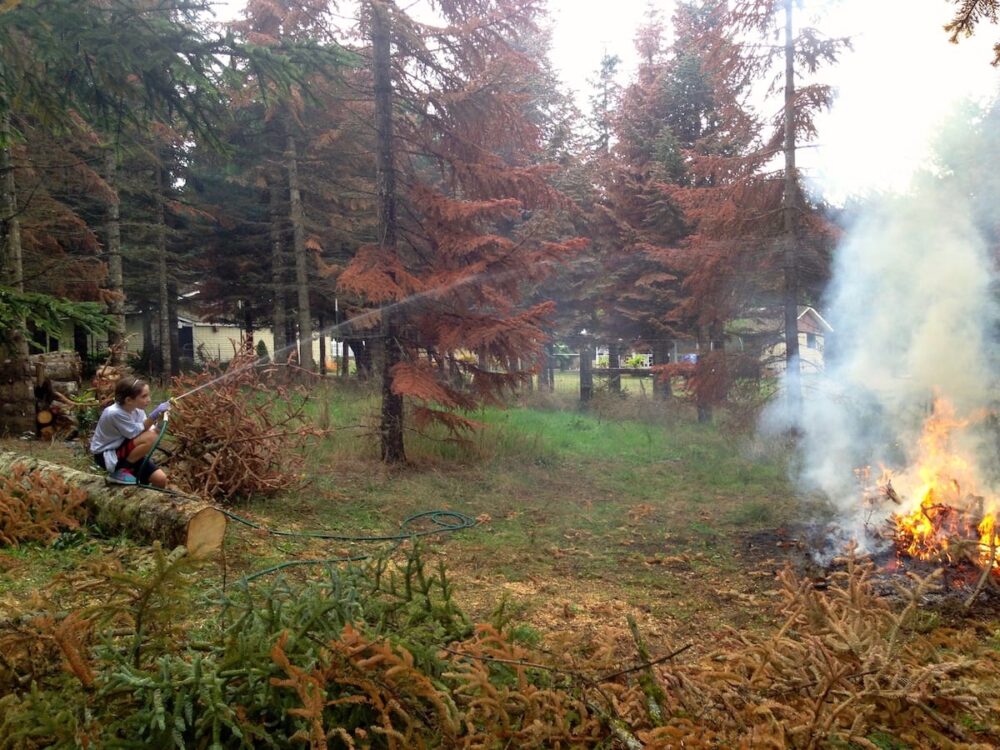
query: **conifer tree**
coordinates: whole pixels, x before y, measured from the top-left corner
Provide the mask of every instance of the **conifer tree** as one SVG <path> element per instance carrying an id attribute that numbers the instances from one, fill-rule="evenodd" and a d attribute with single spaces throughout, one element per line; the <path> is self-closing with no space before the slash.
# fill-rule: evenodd
<path id="1" fill-rule="evenodd" d="M 436 421 L 456 432 L 475 423 L 458 412 L 484 402 L 499 402 L 504 392 L 529 378 L 540 356 L 551 302 L 522 307 L 526 284 L 548 275 L 580 242 L 554 241 L 544 233 L 546 209 L 559 207 L 564 201 L 545 179 L 551 170 L 536 163 L 542 147 L 541 129 L 531 120 L 532 102 L 525 86 L 536 65 L 513 42 L 533 28 L 536 8 L 530 0 L 452 0 L 438 6 L 444 25 L 435 27 L 417 22 L 393 2 L 365 2 L 367 28 L 374 42 L 384 20 L 392 45 L 390 90 L 380 73 L 375 79 L 376 93 L 392 102 L 375 113 L 380 137 L 390 133 L 382 118 L 391 115 L 391 152 L 380 158 L 379 196 L 383 212 L 377 244 L 361 247 L 339 279 L 340 288 L 381 306 L 382 348 L 386 379 L 383 395 L 382 454 L 386 461 L 404 460 L 402 399 L 411 398 L 417 429 Z M 375 71 L 380 66 L 373 43 Z M 390 221 L 394 204 L 397 224 Z"/>
<path id="2" fill-rule="evenodd" d="M 662 185 L 679 181 L 684 171 L 670 118 L 674 110 L 684 105 L 683 96 L 669 102 L 668 80 L 672 64 L 659 13 L 651 7 L 643 24 L 636 33 L 636 47 L 640 60 L 636 75 L 623 90 L 615 124 L 615 143 L 606 168 L 599 171 L 604 177 L 604 199 L 613 222 L 614 237 L 612 249 L 605 256 L 602 272 L 606 284 L 601 306 L 608 335 L 650 347 L 656 364 L 664 363 L 672 340 L 681 333 L 676 316 L 680 283 L 674 255 L 676 247 L 688 229 L 680 210 Z"/>
<path id="3" fill-rule="evenodd" d="M 944 28 L 950 35 L 950 42 L 957 43 L 961 38 L 971 36 L 984 19 L 996 25 L 1000 11 L 1000 0 L 952 0 L 958 7 L 953 18 Z M 994 66 L 1000 65 L 1000 42 L 994 45 Z"/>
<path id="4" fill-rule="evenodd" d="M 688 179 L 667 192 L 682 206 L 693 227 L 684 256 L 686 301 L 684 310 L 710 338 L 720 338 L 726 322 L 754 307 L 781 313 L 786 344 L 788 400 L 794 412 L 798 403 L 797 307 L 825 276 L 827 243 L 833 229 L 803 191 L 794 156 L 800 145 L 815 135 L 815 114 L 830 102 L 830 87 L 813 82 L 800 86 L 798 78 L 815 73 L 822 64 L 834 62 L 847 40 L 826 38 L 815 29 L 803 28 L 796 35 L 789 26 L 793 6 L 784 0 L 741 0 L 730 6 L 713 0 L 694 6 L 679 6 L 690 31 L 683 35 L 695 43 L 689 49 L 713 88 L 716 114 L 709 129 L 683 150 Z M 744 105 L 751 86 L 768 85 L 785 90 L 785 99 L 772 117 L 761 119 Z M 702 368 L 702 404 L 723 398 L 730 373 L 721 358 L 714 358 Z M 775 46 L 761 41 L 781 37 L 783 44 Z M 785 161 L 776 167 L 779 154 Z"/>
<path id="5" fill-rule="evenodd" d="M 241 89 L 233 92 L 243 133 L 237 136 L 249 151 L 239 157 L 238 181 L 264 189 L 269 208 L 270 224 L 266 239 L 268 250 L 257 257 L 270 257 L 271 317 L 277 350 L 285 349 L 285 320 L 295 321 L 299 339 L 298 362 L 306 369 L 312 369 L 312 343 L 315 313 L 329 308 L 316 293 L 318 255 L 344 239 L 338 232 L 338 198 L 344 191 L 334 185 L 352 182 L 337 151 L 356 151 L 356 145 L 342 136 L 351 129 L 345 125 L 343 80 L 353 57 L 338 43 L 325 0 L 250 0 L 244 10 L 244 18 L 231 26 L 241 39 L 288 61 L 287 79 L 261 79 L 252 65 L 246 68 L 248 76 Z M 294 270 L 295 285 L 289 285 L 289 270 Z M 285 291 L 294 288 L 294 305 Z M 291 250 L 291 263 L 287 263 L 287 249 Z M 248 301 L 240 299 L 245 311 Z"/>

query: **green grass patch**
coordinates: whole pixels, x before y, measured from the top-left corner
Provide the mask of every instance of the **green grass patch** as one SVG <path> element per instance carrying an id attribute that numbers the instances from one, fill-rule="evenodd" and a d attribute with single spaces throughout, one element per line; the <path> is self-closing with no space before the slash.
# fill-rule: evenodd
<path id="1" fill-rule="evenodd" d="M 378 392 L 374 387 L 329 380 L 311 392 L 306 416 L 327 433 L 310 447 L 304 484 L 273 498 L 246 501 L 235 509 L 274 529 L 320 529 L 347 536 L 395 534 L 411 515 L 432 510 L 454 510 L 480 520 L 475 528 L 426 540 L 430 552 L 443 555 L 459 582 L 458 594 L 479 617 L 487 617 L 502 596 L 529 596 L 535 590 L 541 599 L 526 606 L 533 612 L 546 610 L 545 600 L 564 595 L 582 609 L 561 608 L 567 617 L 584 619 L 591 599 L 609 598 L 687 621 L 712 612 L 710 592 L 722 586 L 717 577 L 739 574 L 740 537 L 753 527 L 776 526 L 794 517 L 797 505 L 786 479 L 785 456 L 756 450 L 750 438 L 736 437 L 715 425 L 698 425 L 683 405 L 602 395 L 588 412 L 515 407 L 509 409 L 487 408 L 468 415 L 483 427 L 458 442 L 439 430 L 426 435 L 407 432 L 408 467 L 390 468 L 377 461 Z M 233 523 L 226 539 L 230 580 L 289 559 L 334 557 L 383 552 L 391 543 L 320 542 L 262 535 Z M 84 546 L 71 550 L 18 552 L 10 565 L 0 563 L 0 590 L 24 592 L 51 573 L 54 558 L 85 561 Z M 79 457 L 63 455 L 49 459 L 73 464 Z M 690 564 L 662 562 L 691 557 Z M 294 575 L 308 575 L 307 569 L 296 568 Z"/>

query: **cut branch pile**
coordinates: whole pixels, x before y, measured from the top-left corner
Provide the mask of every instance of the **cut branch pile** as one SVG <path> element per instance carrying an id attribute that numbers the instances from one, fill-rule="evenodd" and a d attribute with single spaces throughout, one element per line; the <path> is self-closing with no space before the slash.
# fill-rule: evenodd
<path id="1" fill-rule="evenodd" d="M 923 597 L 939 586 L 940 571 L 923 578 L 910 574 L 910 587 L 899 587 L 908 604 L 898 613 L 875 594 L 869 580 L 876 568 L 849 555 L 845 570 L 825 592 L 786 570 L 779 576 L 783 587 L 785 620 L 775 636 L 763 642 L 735 632 L 736 643 L 702 669 L 678 671 L 669 677 L 668 713 L 688 712 L 722 735 L 754 747 L 797 748 L 844 746 L 871 748 L 885 747 L 871 738 L 880 734 L 895 738 L 905 746 L 983 748 L 994 745 L 976 741 L 976 731 L 996 732 L 995 719 L 999 692 L 993 669 L 984 661 L 969 657 L 954 633 L 938 632 L 933 639 L 909 633 Z M 648 740 L 673 737 L 668 727 L 648 733 Z M 651 747 L 673 747 L 669 742 Z"/>
<path id="2" fill-rule="evenodd" d="M 0 698 L 0 735 L 63 738 L 67 747 L 87 733 L 93 738 L 130 736 L 155 746 L 242 748 L 251 737 L 255 746 L 328 748 L 571 748 L 838 748 L 934 747 L 975 750 L 997 747 L 1000 694 L 993 653 L 972 634 L 940 629 L 923 636 L 910 629 L 922 597 L 938 585 L 939 574 L 912 579 L 899 613 L 874 594 L 869 579 L 875 567 L 849 556 L 845 569 L 824 592 L 787 570 L 781 574 L 786 620 L 770 635 L 733 633 L 716 653 L 682 664 L 677 658 L 687 647 L 653 658 L 633 625 L 639 663 L 622 669 L 610 638 L 583 645 L 567 636 L 545 651 L 518 644 L 502 624 L 481 625 L 471 634 L 453 608 L 442 570 L 439 584 L 410 559 L 405 568 L 338 571 L 298 589 L 280 581 L 267 591 L 237 594 L 226 606 L 239 625 L 207 623 L 186 651 L 183 630 L 168 627 L 178 619 L 165 613 L 182 603 L 179 560 L 158 555 L 155 567 L 142 576 L 106 575 L 106 585 L 126 590 L 101 591 L 100 601 L 112 602 L 122 647 L 86 649 L 85 620 L 99 622 L 101 613 L 25 615 L 0 652 L 0 693 L 9 684 L 10 695 Z M 62 658 L 81 685 L 51 680 L 47 659 Z M 93 717 L 89 727 L 46 721 L 60 709 L 69 717 L 84 713 Z M 39 642 L 52 645 L 45 654 L 30 650 Z"/>
<path id="3" fill-rule="evenodd" d="M 171 480 L 186 491 L 219 501 L 232 502 L 239 498 L 276 493 L 300 483 L 304 448 L 308 439 L 323 433 L 307 422 L 304 411 L 308 398 L 304 390 L 276 382 L 272 377 L 276 368 L 259 368 L 249 354 L 239 352 L 225 370 L 216 369 L 202 374 L 177 377 L 174 382 L 174 391 L 188 394 L 177 401 L 171 412 L 168 434 L 172 437 L 171 455 L 168 460 Z"/>

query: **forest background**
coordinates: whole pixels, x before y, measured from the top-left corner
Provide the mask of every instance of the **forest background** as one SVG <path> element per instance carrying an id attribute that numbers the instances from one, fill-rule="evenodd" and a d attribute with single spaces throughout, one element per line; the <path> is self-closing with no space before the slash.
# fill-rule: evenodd
<path id="1" fill-rule="evenodd" d="M 843 213 L 807 189 L 798 154 L 816 138 L 817 117 L 833 102 L 833 89 L 818 76 L 850 43 L 799 22 L 795 2 L 680 3 L 669 21 L 652 5 L 635 36 L 636 71 L 619 86 L 619 58 L 606 53 L 593 79 L 588 111 L 582 112 L 554 74 L 543 3 L 447 2 L 407 10 L 379 2 L 350 6 L 351 16 L 322 2 L 250 1 L 233 22 L 215 24 L 203 2 L 63 3 L 53 0 L 4 6 L 3 170 L 5 343 L 23 357 L 31 341 L 69 316 L 82 332 L 99 324 L 98 308 L 51 301 L 102 302 L 110 318 L 109 349 L 123 350 L 125 303 L 151 320 L 139 369 L 167 375 L 178 373 L 177 299 L 182 295 L 209 317 L 240 323 L 249 342 L 254 328 L 268 323 L 275 332 L 275 357 L 330 327 L 351 348 L 362 375 L 378 370 L 382 377 L 381 453 L 387 461 L 403 461 L 404 399 L 409 399 L 418 428 L 436 420 L 457 432 L 472 426 L 461 413 L 527 381 L 543 359 L 545 343 L 587 334 L 618 349 L 645 348 L 657 363 L 686 376 L 702 415 L 725 399 L 735 381 L 761 368 L 720 354 L 731 321 L 755 317 L 773 320 L 788 361 L 798 361 L 797 306 L 819 303 Z M 667 354 L 679 338 L 720 353 L 684 370 Z M 972 27 L 988 4 L 965 3 L 956 19 L 956 34 Z M 796 409 L 798 365 L 787 368 L 786 392 Z M 296 353 L 303 369 L 315 369 L 311 346 Z"/>

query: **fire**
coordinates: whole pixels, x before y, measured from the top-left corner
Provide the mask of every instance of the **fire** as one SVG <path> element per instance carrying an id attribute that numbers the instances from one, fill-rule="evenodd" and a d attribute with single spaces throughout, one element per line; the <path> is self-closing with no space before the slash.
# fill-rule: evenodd
<path id="1" fill-rule="evenodd" d="M 916 468 L 897 477 L 886 471 L 880 481 L 886 494 L 898 503 L 908 504 L 900 496 L 918 504 L 893 516 L 897 549 L 902 554 L 922 559 L 947 559 L 953 561 L 962 556 L 970 556 L 984 566 L 991 565 L 1000 572 L 1000 561 L 996 560 L 994 532 L 998 498 L 980 496 L 976 489 L 976 466 L 955 448 L 955 437 L 969 426 L 973 420 L 959 418 L 950 402 L 940 397 L 935 400 L 933 412 L 925 421 L 919 442 Z"/>

